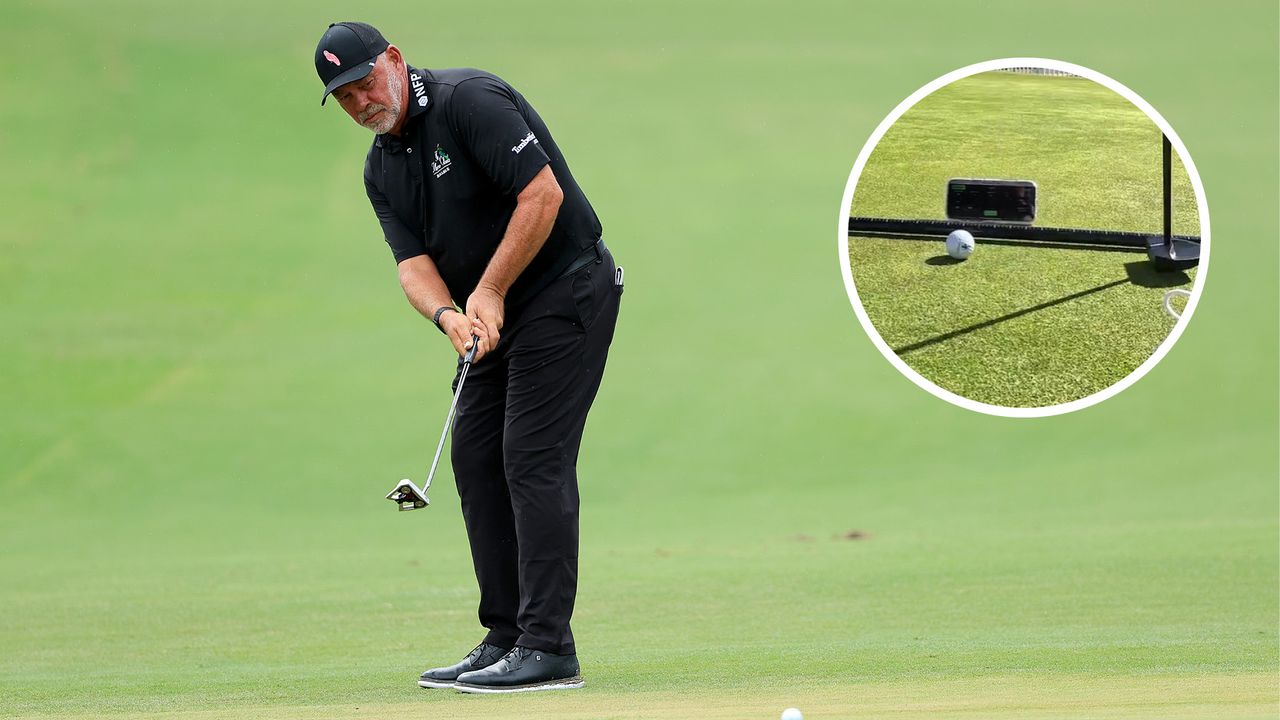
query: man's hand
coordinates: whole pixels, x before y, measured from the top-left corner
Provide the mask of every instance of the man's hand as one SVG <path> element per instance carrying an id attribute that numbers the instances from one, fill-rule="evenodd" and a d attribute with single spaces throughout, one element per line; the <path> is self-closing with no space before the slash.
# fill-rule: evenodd
<path id="1" fill-rule="evenodd" d="M 459 356 L 464 356 L 470 350 L 472 333 L 471 332 L 472 323 L 468 317 L 462 313 L 450 310 L 443 313 L 440 318 L 440 325 L 453 345 Z M 478 350 L 477 356 L 480 354 Z"/>
<path id="2" fill-rule="evenodd" d="M 504 296 L 494 289 L 481 285 L 467 299 L 466 314 L 470 322 L 467 332 L 479 338 L 479 348 L 476 354 L 476 363 L 499 343 L 504 314 Z"/>

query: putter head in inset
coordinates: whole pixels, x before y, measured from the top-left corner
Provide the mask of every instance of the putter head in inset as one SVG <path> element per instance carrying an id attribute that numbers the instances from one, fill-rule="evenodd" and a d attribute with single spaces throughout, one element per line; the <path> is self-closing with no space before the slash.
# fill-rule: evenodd
<path id="1" fill-rule="evenodd" d="M 1149 258 L 1155 270 L 1162 272 L 1171 272 L 1185 270 L 1196 267 L 1199 263 L 1200 253 L 1200 243 L 1176 238 L 1168 240 L 1162 237 L 1154 237 L 1149 239 L 1147 249 Z"/>
<path id="2" fill-rule="evenodd" d="M 397 503 L 399 511 L 406 511 L 419 509 L 429 505 L 429 499 L 408 479 L 403 479 L 397 485 L 385 498 Z"/>

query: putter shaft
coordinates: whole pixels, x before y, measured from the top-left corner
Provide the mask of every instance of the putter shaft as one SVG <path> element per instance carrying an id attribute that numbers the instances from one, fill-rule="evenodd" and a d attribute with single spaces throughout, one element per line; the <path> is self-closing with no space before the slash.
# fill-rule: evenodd
<path id="1" fill-rule="evenodd" d="M 472 350 L 468 352 L 463 364 L 459 378 L 458 385 L 451 403 L 432 463 L 428 476 L 422 489 L 424 497 L 430 487 L 451 426 L 461 392 L 473 359 L 478 339 L 473 336 L 473 343 Z"/>
<path id="2" fill-rule="evenodd" d="M 445 422 L 429 473 L 420 492 L 409 479 L 402 480 L 387 496 L 387 499 L 397 503 L 399 510 L 411 510 L 430 505 L 427 495 L 439 462 L 466 378 L 478 347 L 478 337 L 474 335 L 471 338 L 472 346 L 464 357 L 457 385 Z"/>

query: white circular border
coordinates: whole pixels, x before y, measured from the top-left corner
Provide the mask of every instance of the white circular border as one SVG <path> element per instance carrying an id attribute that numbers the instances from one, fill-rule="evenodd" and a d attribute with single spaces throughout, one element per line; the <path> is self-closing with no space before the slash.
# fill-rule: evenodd
<path id="1" fill-rule="evenodd" d="M 1179 338 L 1195 311 L 1207 276 L 1210 246 L 1210 231 L 1208 207 L 1201 178 L 1183 142 L 1167 121 L 1139 95 L 1114 79 L 1088 68 L 1066 62 L 1041 58 L 1004 58 L 973 64 L 948 73 L 927 84 L 902 101 L 877 127 L 859 153 L 845 187 L 838 225 L 838 246 L 841 269 L 847 293 L 854 311 L 865 332 L 883 356 L 900 372 L 918 386 L 939 398 L 963 408 L 990 415 L 1020 418 L 1053 416 L 1087 408 L 1119 393 L 1139 380 L 1162 360 Z M 955 81 L 975 74 L 1011 67 L 1036 67 L 1067 72 L 1097 82 L 1127 99 L 1151 118 L 1170 140 L 1188 173 L 1195 192 L 1201 231 L 1201 258 L 1192 291 L 1180 320 L 1152 355 L 1128 375 L 1107 388 L 1086 397 L 1058 405 L 1024 408 L 993 405 L 969 399 L 942 388 L 921 375 L 905 363 L 886 343 L 871 322 L 858 296 L 853 278 L 849 253 L 848 226 L 849 211 L 858 180 L 872 152 L 889 128 L 914 105 L 938 89 Z"/>

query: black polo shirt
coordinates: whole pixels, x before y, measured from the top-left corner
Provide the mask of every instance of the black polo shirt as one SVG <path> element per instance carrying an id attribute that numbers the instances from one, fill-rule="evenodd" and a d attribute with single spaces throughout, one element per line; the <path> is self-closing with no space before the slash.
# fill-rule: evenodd
<path id="1" fill-rule="evenodd" d="M 408 65 L 408 115 L 399 137 L 388 134 L 376 136 L 366 159 L 364 178 L 367 193 L 397 263 L 417 255 L 430 255 L 456 303 L 463 304 L 475 288 L 502 239 L 516 205 L 517 195 L 543 167 L 549 164 L 563 192 L 563 201 L 547 241 L 509 290 L 506 305 L 512 309 L 552 281 L 601 237 L 602 228 L 595 212 L 574 179 L 556 143 L 539 115 L 520 93 L 495 75 L 473 69 L 420 70 Z"/>

